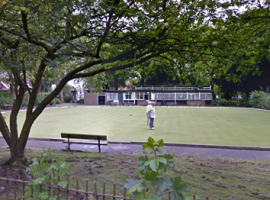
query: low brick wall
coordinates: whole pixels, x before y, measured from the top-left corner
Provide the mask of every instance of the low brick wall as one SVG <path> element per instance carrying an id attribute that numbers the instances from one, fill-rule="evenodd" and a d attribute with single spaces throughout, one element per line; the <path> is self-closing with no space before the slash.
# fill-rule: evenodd
<path id="1" fill-rule="evenodd" d="M 205 106 L 205 101 L 203 100 L 187 100 L 187 106 L 198 106 L 200 103 L 200 106 Z"/>
<path id="2" fill-rule="evenodd" d="M 137 100 L 137 105 L 144 106 L 148 105 L 148 104 L 147 100 Z M 155 100 L 151 100 L 151 102 L 157 102 Z"/>
<path id="3" fill-rule="evenodd" d="M 98 93 L 85 93 L 84 96 L 84 105 L 98 105 Z"/>
<path id="4" fill-rule="evenodd" d="M 137 105 L 144 106 L 146 106 L 148 103 L 147 104 L 146 100 L 138 100 L 137 103 Z"/>

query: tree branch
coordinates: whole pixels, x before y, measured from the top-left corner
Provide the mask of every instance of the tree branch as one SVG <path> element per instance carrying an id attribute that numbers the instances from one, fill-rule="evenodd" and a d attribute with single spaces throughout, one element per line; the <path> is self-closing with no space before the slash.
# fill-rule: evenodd
<path id="1" fill-rule="evenodd" d="M 104 72 L 107 70 L 103 68 L 100 69 L 98 69 L 91 72 L 85 73 L 80 73 L 73 76 L 73 79 L 77 78 L 88 77 L 95 75 L 99 73 Z"/>
<path id="2" fill-rule="evenodd" d="M 10 132 L 3 116 L 0 110 L 0 131 L 2 134 L 5 140 L 10 147 L 11 141 Z"/>
<path id="3" fill-rule="evenodd" d="M 124 65 L 116 67 L 111 68 L 106 70 L 106 72 L 111 72 L 124 69 L 129 68 L 134 66 L 135 62 L 134 62 Z M 159 56 L 159 52 L 158 54 L 153 54 L 144 58 L 139 61 L 136 61 L 136 64 L 140 64 L 154 57 L 155 57 Z"/>
<path id="4" fill-rule="evenodd" d="M 22 10 L 21 14 L 22 16 L 23 28 L 27 36 L 27 38 L 25 38 L 27 41 L 42 47 L 49 53 L 49 55 L 53 57 L 54 55 L 53 51 L 44 43 L 39 41 L 35 40 L 32 38 L 28 28 L 27 19 L 27 15 L 24 10 L 23 12 Z"/>

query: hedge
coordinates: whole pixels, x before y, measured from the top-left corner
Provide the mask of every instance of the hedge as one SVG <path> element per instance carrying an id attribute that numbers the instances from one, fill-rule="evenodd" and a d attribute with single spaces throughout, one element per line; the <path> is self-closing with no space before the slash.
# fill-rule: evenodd
<path id="1" fill-rule="evenodd" d="M 270 94 L 262 91 L 253 91 L 250 96 L 249 101 L 250 105 L 255 108 L 270 109 Z"/>
<path id="2" fill-rule="evenodd" d="M 11 93 L 5 92 L 0 92 L 0 107 L 3 108 L 4 106 L 4 104 L 13 104 L 14 102 L 13 95 Z"/>

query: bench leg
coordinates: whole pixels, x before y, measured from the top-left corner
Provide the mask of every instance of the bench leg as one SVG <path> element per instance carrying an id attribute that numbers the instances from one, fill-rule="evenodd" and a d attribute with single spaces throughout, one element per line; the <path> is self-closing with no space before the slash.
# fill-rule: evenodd
<path id="1" fill-rule="evenodd" d="M 100 137 L 98 135 L 98 141 L 99 153 L 101 152 L 100 147 Z"/>
<path id="2" fill-rule="evenodd" d="M 69 136 L 68 139 L 68 151 L 70 151 L 70 145 Z"/>

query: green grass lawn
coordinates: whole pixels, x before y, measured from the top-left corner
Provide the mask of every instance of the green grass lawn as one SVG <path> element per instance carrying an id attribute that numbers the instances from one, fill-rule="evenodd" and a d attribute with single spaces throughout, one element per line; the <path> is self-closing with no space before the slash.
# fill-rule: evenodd
<path id="1" fill-rule="evenodd" d="M 155 130 L 150 130 L 146 123 L 146 118 L 145 107 L 115 107 L 85 106 L 83 107 L 74 107 L 64 108 L 46 109 L 36 121 L 30 133 L 30 137 L 35 138 L 60 138 L 60 132 L 91 134 L 103 134 L 108 135 L 108 141 L 146 141 L 149 136 L 158 139 L 164 139 L 165 142 L 170 143 L 204 144 L 227 145 L 256 146 L 266 147 L 270 147 L 270 112 L 251 109 L 225 108 L 194 108 L 188 107 L 156 107 Z M 19 117 L 19 127 L 21 127 L 25 112 L 21 111 Z M 4 114 L 8 120 L 9 112 Z"/>

